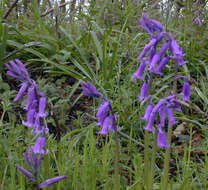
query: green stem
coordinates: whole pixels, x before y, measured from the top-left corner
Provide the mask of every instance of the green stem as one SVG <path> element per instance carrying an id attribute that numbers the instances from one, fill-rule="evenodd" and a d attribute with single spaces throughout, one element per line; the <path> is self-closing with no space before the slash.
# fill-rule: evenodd
<path id="1" fill-rule="evenodd" d="M 151 167 L 150 178 L 150 185 L 149 190 L 152 190 L 153 188 L 154 181 L 155 169 L 156 152 L 157 150 L 157 137 L 158 133 L 156 130 L 154 134 L 154 139 L 152 153 Z"/>
<path id="2" fill-rule="evenodd" d="M 1 123 L 3 123 L 3 119 L 6 112 L 6 110 L 4 108 L 1 118 Z"/>
<path id="3" fill-rule="evenodd" d="M 114 162 L 115 166 L 115 171 L 114 169 L 115 174 L 113 175 L 115 175 L 115 179 L 114 188 L 116 190 L 120 190 L 120 184 L 119 169 L 119 147 L 120 149 L 119 145 L 119 141 L 118 134 L 116 127 L 114 127 L 115 129 L 115 164 Z"/>
<path id="4" fill-rule="evenodd" d="M 168 178 L 169 166 L 170 156 L 171 148 L 168 148 L 165 153 L 164 167 L 163 171 L 162 184 L 162 188 L 163 190 L 167 190 L 168 183 L 169 177 Z M 169 126 L 168 131 L 168 135 L 167 140 L 168 138 L 168 143 L 170 143 L 172 134 L 172 126 Z"/>
<path id="5" fill-rule="evenodd" d="M 146 189 L 149 189 L 149 175 L 148 177 L 150 166 L 149 151 L 149 134 L 147 130 L 145 130 L 144 143 L 145 148 L 144 149 L 144 187 L 145 185 Z"/>
<path id="6" fill-rule="evenodd" d="M 168 148 L 165 153 L 164 167 L 163 171 L 162 182 L 162 189 L 165 190 L 167 189 L 168 185 L 169 176 L 168 178 L 169 166 L 170 158 L 171 148 Z M 173 93 L 176 94 L 177 92 L 177 80 L 176 78 L 178 70 L 178 64 L 177 61 L 174 65 L 174 74 L 173 89 Z M 169 126 L 168 129 L 167 141 L 170 145 L 171 144 L 172 130 L 173 130 L 172 127 L 174 126 Z"/>
<path id="7" fill-rule="evenodd" d="M 144 186 L 149 190 L 150 182 L 149 184 L 151 177 L 151 173 L 149 176 L 150 164 L 150 153 L 149 149 L 150 149 L 149 147 L 150 143 L 149 141 L 150 137 L 149 133 L 146 129 L 145 131 L 144 140 Z M 150 73 L 149 88 L 149 94 L 151 94 L 151 89 L 152 85 L 153 77 L 152 73 Z"/>

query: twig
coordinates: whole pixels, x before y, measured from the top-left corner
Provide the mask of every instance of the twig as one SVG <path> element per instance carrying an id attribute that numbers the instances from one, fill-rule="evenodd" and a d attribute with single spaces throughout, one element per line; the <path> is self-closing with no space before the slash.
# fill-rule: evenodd
<path id="1" fill-rule="evenodd" d="M 144 145 L 140 142 L 135 139 L 120 131 L 117 131 L 118 134 L 127 139 L 134 142 L 135 143 L 140 146 L 144 148 Z M 85 114 L 93 120 L 97 120 L 97 118 L 87 113 Z"/>
<path id="2" fill-rule="evenodd" d="M 181 105 L 185 106 L 190 109 L 192 109 L 197 112 L 201 114 L 207 118 L 208 120 L 208 114 L 204 112 L 199 108 L 194 106 L 192 106 L 187 103 L 183 101 L 179 100 Z"/>
<path id="3" fill-rule="evenodd" d="M 12 10 L 16 5 L 18 1 L 19 0 L 15 0 L 13 3 L 4 16 L 3 19 L 6 19 L 9 15 Z"/>
<path id="4" fill-rule="evenodd" d="M 44 13 L 40 15 L 42 16 L 40 17 L 43 17 L 54 11 L 54 8 L 52 8 L 50 9 Z M 60 3 L 59 8 L 66 6 L 68 4 L 70 4 L 70 2 L 66 2 L 66 3 L 61 4 Z"/>

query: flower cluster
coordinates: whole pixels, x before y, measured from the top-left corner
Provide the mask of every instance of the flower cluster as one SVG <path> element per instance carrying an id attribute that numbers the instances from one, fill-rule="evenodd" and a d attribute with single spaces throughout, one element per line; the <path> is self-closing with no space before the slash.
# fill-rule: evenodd
<path id="1" fill-rule="evenodd" d="M 144 81 L 144 82 L 141 88 L 141 93 L 137 100 L 141 101 L 148 98 L 151 100 L 150 104 L 146 107 L 145 115 L 140 119 L 148 121 L 147 126 L 143 129 L 154 132 L 153 124 L 155 123 L 156 119 L 155 120 L 157 112 L 160 118 L 160 123 L 155 125 L 158 131 L 158 147 L 163 148 L 167 148 L 171 145 L 167 144 L 166 134 L 164 129 L 166 114 L 168 119 L 168 127 L 177 123 L 173 115 L 173 111 L 180 111 L 180 102 L 176 98 L 176 94 L 167 97 L 162 99 L 154 106 L 152 104 L 152 99 L 149 93 L 149 88 L 150 76 L 153 74 L 163 76 L 163 71 L 166 66 L 170 61 L 171 59 L 175 61 L 176 67 L 183 66 L 187 62 L 183 60 L 185 55 L 182 49 L 174 38 L 171 33 L 165 31 L 161 23 L 155 20 L 151 19 L 145 14 L 143 18 L 139 19 L 140 24 L 145 31 L 151 34 L 149 41 L 145 46 L 138 57 L 138 61 L 142 61 L 141 62 L 138 69 L 133 75 L 133 77 L 138 79 Z M 182 92 L 183 100 L 189 102 L 191 93 L 189 84 L 186 77 L 181 76 L 174 79 L 176 80 L 181 79 L 185 79 Z M 160 48 L 158 46 L 163 40 L 163 43 Z M 145 77 L 144 75 L 144 71 L 147 70 Z M 149 52 L 148 56 L 145 55 Z"/>
<path id="2" fill-rule="evenodd" d="M 116 123 L 118 118 L 118 116 L 114 114 L 113 110 L 112 109 L 110 101 L 104 98 L 104 97 L 101 93 L 97 91 L 95 86 L 89 82 L 83 82 L 81 83 L 83 94 L 86 96 L 98 98 L 102 100 L 103 100 L 103 102 L 100 106 L 96 115 L 98 120 L 98 121 L 97 125 L 102 127 L 101 131 L 98 132 L 98 134 L 104 135 L 108 135 L 108 133 L 109 131 L 114 132 Z M 118 127 L 117 125 L 116 130 Z"/>
<path id="3" fill-rule="evenodd" d="M 10 61 L 6 66 L 8 69 L 7 74 L 11 76 L 16 79 L 21 81 L 21 86 L 17 95 L 14 100 L 15 102 L 19 100 L 27 93 L 27 103 L 24 108 L 27 112 L 27 121 L 22 121 L 22 124 L 27 127 L 32 129 L 31 133 L 38 136 L 34 145 L 28 149 L 27 153 L 24 153 L 24 157 L 25 161 L 32 172 L 32 173 L 23 168 L 18 165 L 15 166 L 29 179 L 37 184 L 37 179 L 38 177 L 41 160 L 43 154 L 48 154 L 48 149 L 45 149 L 46 144 L 46 140 L 45 135 L 48 131 L 44 124 L 44 119 L 49 114 L 45 111 L 47 102 L 46 100 L 45 93 L 40 92 L 37 85 L 35 81 L 31 79 L 27 70 L 24 65 L 20 60 L 16 59 L 15 61 Z M 66 176 L 60 176 L 47 180 L 37 186 L 40 188 L 44 188 L 56 182 L 66 178 Z"/>

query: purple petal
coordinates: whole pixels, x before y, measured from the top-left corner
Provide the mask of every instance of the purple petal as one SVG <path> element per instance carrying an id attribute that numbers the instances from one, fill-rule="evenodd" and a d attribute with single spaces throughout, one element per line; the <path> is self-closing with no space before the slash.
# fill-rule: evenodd
<path id="1" fill-rule="evenodd" d="M 36 134 L 36 135 L 40 134 L 44 135 L 44 133 L 47 133 L 45 126 L 40 124 L 40 118 L 37 114 L 35 121 L 34 128 L 31 132 L 31 134 Z"/>
<path id="2" fill-rule="evenodd" d="M 11 71 L 7 71 L 7 74 L 14 78 L 18 79 L 19 80 L 23 80 L 24 78 L 20 76 L 17 75 Z"/>
<path id="3" fill-rule="evenodd" d="M 164 29 L 161 23 L 158 21 L 151 19 L 150 20 L 147 14 L 144 14 L 143 18 L 141 19 L 139 19 L 140 24 L 143 28 L 144 30 L 152 34 L 153 34 L 158 31 L 163 31 Z"/>
<path id="4" fill-rule="evenodd" d="M 152 46 L 150 50 L 149 56 L 148 59 L 150 63 L 152 60 L 152 59 L 156 53 L 156 47 L 154 46 Z"/>
<path id="5" fill-rule="evenodd" d="M 157 145 L 159 148 L 164 148 L 168 149 L 170 146 L 170 144 L 167 144 L 167 139 L 165 131 L 159 130 L 158 136 Z"/>
<path id="6" fill-rule="evenodd" d="M 154 55 L 150 64 L 150 67 L 147 69 L 151 72 L 155 72 L 156 70 L 156 65 L 160 60 L 161 58 L 160 53 L 159 55 L 158 53 Z"/>
<path id="7" fill-rule="evenodd" d="M 161 48 L 159 54 L 162 58 L 163 55 L 167 50 L 169 46 L 169 42 L 166 41 L 166 43 L 165 41 Z"/>
<path id="8" fill-rule="evenodd" d="M 153 109 L 152 112 L 156 113 L 163 104 L 167 102 L 167 101 L 172 99 L 175 98 L 175 95 L 170 95 L 172 96 L 169 96 L 160 100 Z"/>
<path id="9" fill-rule="evenodd" d="M 11 67 L 9 68 L 13 69 L 11 71 L 18 75 L 21 75 L 22 74 L 19 67 L 17 66 L 13 60 L 9 61 Z"/>
<path id="10" fill-rule="evenodd" d="M 156 44 L 157 40 L 153 38 L 148 44 L 146 44 L 144 48 L 137 59 L 139 62 L 151 48 L 152 47 Z"/>
<path id="11" fill-rule="evenodd" d="M 154 132 L 154 128 L 152 127 L 154 123 L 155 117 L 155 113 L 153 112 L 151 112 L 149 119 L 149 121 L 146 127 L 143 128 L 146 130 L 152 132 Z"/>
<path id="12" fill-rule="evenodd" d="M 31 107 L 34 101 L 35 100 L 36 100 L 35 86 L 33 85 L 28 89 L 27 98 L 28 96 L 27 101 L 27 105 L 23 108 L 28 111 Z"/>
<path id="13" fill-rule="evenodd" d="M 183 86 L 183 100 L 186 101 L 190 101 L 191 92 L 190 85 L 188 82 L 185 82 Z"/>
<path id="14" fill-rule="evenodd" d="M 19 100 L 23 97 L 24 93 L 26 90 L 28 86 L 28 82 L 24 82 L 21 84 L 21 88 L 20 88 L 18 93 L 14 100 L 14 102 L 18 101 Z"/>
<path id="15" fill-rule="evenodd" d="M 153 109 L 153 105 L 151 104 L 149 104 L 146 109 L 144 117 L 139 118 L 142 120 L 144 120 L 148 121 L 150 115 Z"/>
<path id="16" fill-rule="evenodd" d="M 157 41 L 155 45 L 157 45 L 163 38 L 165 34 L 163 33 L 165 32 L 162 32 L 156 35 L 156 39 Z"/>
<path id="17" fill-rule="evenodd" d="M 111 124 L 112 126 L 112 118 L 110 117 L 106 117 L 102 125 L 102 127 L 101 131 L 98 132 L 98 134 L 104 135 L 108 135 L 108 129 Z"/>
<path id="18" fill-rule="evenodd" d="M 147 98 L 148 97 L 148 93 L 149 87 L 148 83 L 144 82 L 141 89 L 141 93 L 139 97 L 138 95 L 138 100 L 141 101 Z"/>
<path id="19" fill-rule="evenodd" d="M 144 77 L 142 75 L 144 71 L 146 64 L 146 60 L 142 61 L 144 62 L 140 62 L 142 63 L 140 64 L 138 70 L 132 75 L 136 78 L 142 80 L 144 80 Z"/>
<path id="20" fill-rule="evenodd" d="M 161 123 L 156 126 L 158 127 L 164 127 L 165 126 L 165 122 L 166 108 L 164 105 L 162 105 L 159 110 L 160 122 Z"/>
<path id="21" fill-rule="evenodd" d="M 48 113 L 46 111 L 45 113 L 46 104 L 47 102 L 45 97 L 41 97 L 39 101 L 39 109 L 38 116 L 40 117 L 44 117 L 42 118 L 47 117 Z"/>
<path id="22" fill-rule="evenodd" d="M 83 95 L 91 97 L 102 98 L 103 98 L 103 95 L 99 92 L 97 90 L 95 86 L 89 82 L 81 82 L 82 89 L 83 91 Z"/>
<path id="23" fill-rule="evenodd" d="M 168 108 L 172 108 L 175 112 L 177 112 L 181 111 L 181 105 L 180 101 L 179 101 L 175 99 L 171 99 L 171 100 L 167 102 L 167 106 Z"/>
<path id="24" fill-rule="evenodd" d="M 101 127 L 102 127 L 101 131 L 98 132 L 98 134 L 104 135 L 108 135 L 108 131 L 114 132 L 114 125 L 115 125 L 114 123 L 117 121 L 118 117 L 117 115 L 113 116 L 114 115 L 109 115 L 111 116 L 106 117 Z M 115 122 L 113 123 L 113 117 L 115 117 Z M 117 125 L 117 129 L 119 128 Z"/>
<path id="25" fill-rule="evenodd" d="M 179 56 L 183 56 L 183 54 L 181 50 L 182 50 L 178 44 L 176 40 L 172 40 L 170 44 L 172 51 L 173 49 L 174 56 L 181 55 Z"/>
<path id="26" fill-rule="evenodd" d="M 109 131 L 114 132 L 116 123 L 117 121 L 119 116 L 117 115 L 113 115 L 111 114 L 110 116 L 112 121 L 108 128 Z M 121 127 L 117 126 L 116 125 L 117 129 L 117 130 Z M 113 119 L 114 119 L 114 120 L 113 121 Z"/>
<path id="27" fill-rule="evenodd" d="M 28 111 L 27 116 L 27 122 L 23 121 L 22 120 L 22 124 L 26 126 L 26 127 L 33 128 L 34 126 L 34 119 L 36 112 L 36 110 L 34 109 L 32 109 Z"/>
<path id="28" fill-rule="evenodd" d="M 162 71 L 165 66 L 167 65 L 168 61 L 169 61 L 167 57 L 164 57 L 161 61 L 157 68 L 155 73 L 158 74 L 160 74 L 162 76 L 163 75 Z"/>
<path id="29" fill-rule="evenodd" d="M 172 108 L 167 108 L 168 124 L 168 126 L 176 125 L 175 124 L 179 121 L 176 121 L 173 115 Z"/>
<path id="30" fill-rule="evenodd" d="M 35 182 L 36 181 L 33 175 L 31 174 L 33 173 L 31 173 L 25 169 L 21 167 L 17 164 L 16 163 L 16 167 L 28 178 L 32 181 Z"/>
<path id="31" fill-rule="evenodd" d="M 26 68 L 22 62 L 18 59 L 15 59 L 16 62 L 18 66 L 25 75 L 26 76 L 30 77 L 29 76 L 29 74 Z"/>
<path id="32" fill-rule="evenodd" d="M 96 116 L 98 119 L 98 124 L 96 125 L 102 125 L 107 115 L 110 108 L 110 102 L 108 101 L 104 101 L 100 106 L 96 115 Z"/>
<path id="33" fill-rule="evenodd" d="M 44 188 L 45 188 L 49 186 L 54 184 L 55 183 L 59 181 L 67 178 L 67 176 L 57 176 L 59 177 L 55 177 L 47 180 L 38 185 L 40 189 L 41 187 L 41 189 Z"/>
<path id="34" fill-rule="evenodd" d="M 39 137 L 36 141 L 35 145 L 32 147 L 34 153 L 37 154 L 48 154 L 48 150 L 45 151 L 44 148 L 46 145 L 46 141 L 44 137 Z"/>

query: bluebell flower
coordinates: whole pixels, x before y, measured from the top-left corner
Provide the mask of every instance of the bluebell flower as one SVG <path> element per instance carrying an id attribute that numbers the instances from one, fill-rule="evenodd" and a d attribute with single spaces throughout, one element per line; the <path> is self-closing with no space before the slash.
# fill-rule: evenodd
<path id="1" fill-rule="evenodd" d="M 142 51 L 137 59 L 139 61 L 143 58 L 150 49 L 156 45 L 157 41 L 158 40 L 154 38 L 152 39 L 151 39 L 149 43 L 145 45 L 144 49 Z"/>
<path id="2" fill-rule="evenodd" d="M 139 19 L 140 24 L 144 30 L 148 32 L 148 33 L 155 34 L 153 33 L 160 31 L 158 32 L 164 31 L 164 29 L 162 25 L 159 21 L 151 19 L 150 20 L 147 14 L 144 14 L 143 18 Z"/>
<path id="3" fill-rule="evenodd" d="M 9 64 L 6 64 L 6 66 L 8 69 L 7 74 L 19 80 L 24 81 L 28 81 L 30 80 L 29 75 L 24 65 L 20 60 L 16 59 L 17 64 L 16 65 L 15 61 L 11 60 L 13 61 L 9 61 Z"/>
<path id="4" fill-rule="evenodd" d="M 18 93 L 14 100 L 14 102 L 15 102 L 21 99 L 24 95 L 25 91 L 26 91 L 29 84 L 28 85 L 28 81 L 26 81 L 21 84 L 21 88 L 20 88 Z"/>
<path id="5" fill-rule="evenodd" d="M 32 86 L 28 88 L 27 99 L 27 105 L 23 108 L 28 111 L 29 111 L 29 110 L 33 104 L 36 99 L 37 99 L 36 94 L 36 87 L 34 85 L 30 85 Z"/>
<path id="6" fill-rule="evenodd" d="M 160 61 L 161 57 L 159 53 L 156 53 L 153 57 L 151 61 L 150 65 L 148 69 L 150 72 L 156 72 L 156 66 L 159 61 Z"/>
<path id="7" fill-rule="evenodd" d="M 67 176 L 57 176 L 59 177 L 55 177 L 47 180 L 39 184 L 38 187 L 41 189 L 48 187 L 59 181 L 67 178 Z"/>
<path id="8" fill-rule="evenodd" d="M 152 113 L 150 114 L 148 123 L 146 127 L 143 128 L 148 131 L 153 132 L 155 131 L 153 127 L 153 126 L 155 119 L 155 113 L 154 112 L 150 112 Z"/>
<path id="9" fill-rule="evenodd" d="M 46 145 L 46 141 L 45 137 L 38 137 L 38 138 L 35 143 L 35 144 L 32 148 L 33 152 L 36 154 L 48 154 L 48 149 L 44 150 L 44 148 Z"/>
<path id="10" fill-rule="evenodd" d="M 187 82 L 185 82 L 183 86 L 183 100 L 186 101 L 190 101 L 191 91 L 190 84 Z"/>
<path id="11" fill-rule="evenodd" d="M 96 125 L 100 126 L 102 125 L 104 121 L 107 116 L 110 109 L 110 102 L 108 101 L 104 101 L 100 106 L 96 115 L 96 116 L 98 119 L 98 124 Z"/>
<path id="12" fill-rule="evenodd" d="M 165 126 L 165 120 L 166 112 L 166 108 L 163 104 L 159 109 L 160 122 L 157 126 L 157 128 L 161 128 Z"/>
<path id="13" fill-rule="evenodd" d="M 17 169 L 21 171 L 28 179 L 34 182 L 36 181 L 35 178 L 32 173 L 31 173 L 27 170 L 23 168 L 17 164 L 16 165 Z"/>
<path id="14" fill-rule="evenodd" d="M 38 156 L 34 153 L 32 148 L 30 146 L 26 153 L 23 153 L 24 157 L 24 159 L 29 168 L 33 171 L 34 171 L 35 176 L 39 175 L 38 174 L 41 162 L 41 159 L 42 157 L 40 153 Z"/>
<path id="15" fill-rule="evenodd" d="M 147 98 L 148 96 L 148 94 L 149 86 L 147 82 L 144 82 L 141 88 L 141 93 L 139 97 L 138 95 L 138 100 L 141 101 Z"/>
<path id="16" fill-rule="evenodd" d="M 111 115 L 107 117 L 104 119 L 103 125 L 102 123 L 101 127 L 102 127 L 101 131 L 98 132 L 98 134 L 104 135 L 108 135 L 108 131 L 114 132 L 114 126 L 113 119 L 117 120 L 116 116 L 114 119 L 113 117 L 115 116 Z M 117 127 L 118 129 L 118 126 Z"/>
<path id="17" fill-rule="evenodd" d="M 33 128 L 34 128 L 34 123 L 36 112 L 36 110 L 34 109 L 30 109 L 27 114 L 27 119 L 26 123 L 23 119 L 22 124 L 25 125 L 26 127 Z"/>
<path id="18" fill-rule="evenodd" d="M 172 108 L 167 108 L 168 124 L 168 126 L 171 126 L 176 124 L 177 123 L 179 122 L 177 121 L 176 121 L 174 116 L 173 115 Z"/>
<path id="19" fill-rule="evenodd" d="M 103 98 L 103 95 L 99 92 L 98 92 L 96 88 L 92 83 L 88 82 L 81 82 L 82 90 L 83 95 L 91 97 L 99 98 Z"/>
<path id="20" fill-rule="evenodd" d="M 164 57 L 160 62 L 160 63 L 156 69 L 155 73 L 160 75 L 161 77 L 163 75 L 162 71 L 164 68 L 168 63 L 169 59 L 166 57 Z"/>
<path id="21" fill-rule="evenodd" d="M 164 131 L 161 129 L 160 128 L 158 135 L 157 142 L 157 146 L 160 148 L 164 148 L 168 149 L 170 146 L 171 145 L 167 143 L 167 137 L 165 131 Z"/>
<path id="22" fill-rule="evenodd" d="M 44 96 L 40 98 L 39 103 L 38 116 L 43 118 L 47 117 L 48 113 L 46 111 L 45 113 L 46 104 L 47 102 L 45 97 Z"/>
<path id="23" fill-rule="evenodd" d="M 139 66 L 138 70 L 133 74 L 134 77 L 141 80 L 144 80 L 144 77 L 142 76 L 146 65 L 146 60 L 144 60 L 144 62 L 143 60 Z"/>
<path id="24" fill-rule="evenodd" d="M 151 104 L 149 104 L 146 109 L 144 117 L 139 118 L 142 120 L 144 120 L 148 121 L 149 119 L 149 117 L 153 109 L 153 105 Z"/>

